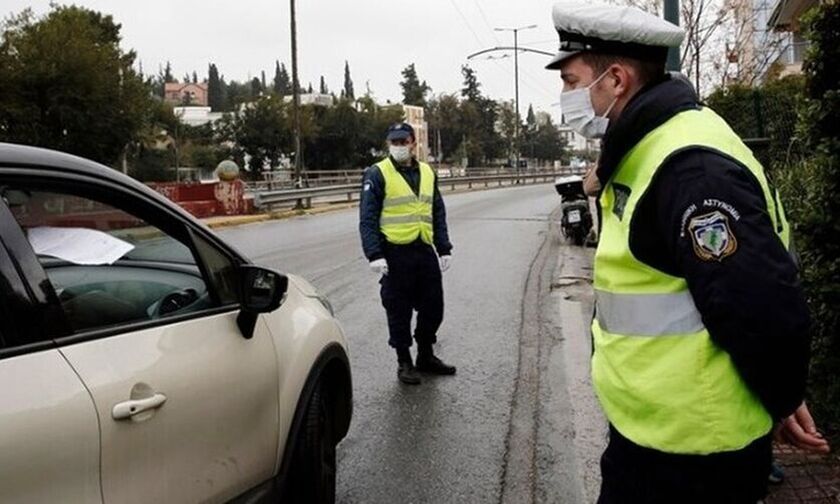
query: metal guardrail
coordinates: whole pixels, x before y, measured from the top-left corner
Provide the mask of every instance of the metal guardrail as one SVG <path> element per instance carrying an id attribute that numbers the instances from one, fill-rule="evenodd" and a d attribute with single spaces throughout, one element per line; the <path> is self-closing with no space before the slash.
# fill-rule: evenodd
<path id="1" fill-rule="evenodd" d="M 360 183 L 345 184 L 294 189 L 266 190 L 254 192 L 254 202 L 257 207 L 270 209 L 275 205 L 293 202 L 300 202 L 306 208 L 311 207 L 312 198 L 328 198 L 342 195 L 344 201 L 353 201 L 355 196 L 360 192 Z M 583 169 L 566 168 L 560 171 L 533 173 L 455 176 L 437 178 L 439 189 L 448 187 L 455 191 L 457 186 L 466 186 L 471 189 L 475 185 L 482 185 L 489 188 L 490 184 L 502 187 L 506 181 L 511 185 L 522 183 L 541 183 L 551 182 L 558 176 L 583 173 Z"/>
<path id="2" fill-rule="evenodd" d="M 246 191 L 250 194 L 267 191 L 287 189 L 319 187 L 355 183 L 360 184 L 365 170 L 359 169 L 351 169 L 349 170 L 305 170 L 302 175 L 302 179 L 298 182 L 290 170 L 277 170 L 263 173 L 263 180 L 246 182 Z M 484 167 L 472 167 L 468 168 L 456 167 L 448 167 L 444 168 L 435 168 L 439 179 L 446 179 L 451 177 L 485 175 L 501 175 L 515 173 L 512 168 Z M 556 172 L 557 170 L 552 167 L 531 167 L 523 169 L 520 173 L 541 173 Z M 572 172 L 570 167 L 563 167 L 568 173 Z"/>

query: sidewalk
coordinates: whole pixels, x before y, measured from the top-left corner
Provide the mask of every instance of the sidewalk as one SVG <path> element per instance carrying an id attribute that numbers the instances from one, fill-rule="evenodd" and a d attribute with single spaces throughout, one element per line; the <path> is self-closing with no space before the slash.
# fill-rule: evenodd
<path id="1" fill-rule="evenodd" d="M 765 502 L 769 504 L 816 503 L 840 503 L 840 457 L 834 453 L 827 455 L 816 455 L 805 452 L 789 445 L 774 445 L 774 453 L 777 463 L 784 469 L 785 479 L 781 485 L 771 485 L 770 494 Z"/>

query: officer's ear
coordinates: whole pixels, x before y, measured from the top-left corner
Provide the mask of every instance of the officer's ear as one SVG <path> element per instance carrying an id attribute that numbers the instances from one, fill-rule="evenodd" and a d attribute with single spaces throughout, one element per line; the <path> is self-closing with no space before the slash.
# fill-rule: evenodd
<path id="1" fill-rule="evenodd" d="M 610 88 L 614 97 L 619 98 L 625 97 L 635 89 L 636 76 L 633 70 L 629 65 L 625 65 L 617 61 L 608 67 L 605 79 L 606 83 Z"/>

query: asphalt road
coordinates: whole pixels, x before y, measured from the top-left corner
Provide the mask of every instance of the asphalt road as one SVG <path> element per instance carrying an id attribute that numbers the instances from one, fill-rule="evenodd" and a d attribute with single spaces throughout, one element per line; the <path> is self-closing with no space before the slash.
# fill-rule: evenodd
<path id="1" fill-rule="evenodd" d="M 418 388 L 401 385 L 396 378 L 396 357 L 388 345 L 385 315 L 379 300 L 378 284 L 362 255 L 357 228 L 357 212 L 353 210 L 254 224 L 219 231 L 257 263 L 302 275 L 329 297 L 349 338 L 354 381 L 354 418 L 348 437 L 339 445 L 338 503 L 407 503 L 590 502 L 597 491 L 597 454 L 603 443 L 603 427 L 588 384 L 588 336 L 586 321 L 591 314 L 591 294 L 588 281 L 591 250 L 565 246 L 551 222 L 560 200 L 549 184 L 445 196 L 453 245 L 453 266 L 444 276 L 446 314 L 435 352 L 459 368 L 455 377 L 429 377 Z"/>

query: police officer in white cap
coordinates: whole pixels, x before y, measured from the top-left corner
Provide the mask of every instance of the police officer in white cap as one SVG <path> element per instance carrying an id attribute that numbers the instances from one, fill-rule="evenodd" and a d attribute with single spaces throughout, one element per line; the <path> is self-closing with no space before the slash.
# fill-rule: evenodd
<path id="1" fill-rule="evenodd" d="M 665 73 L 667 48 L 679 46 L 684 34 L 679 27 L 632 7 L 588 4 L 576 1 L 555 4 L 553 16 L 561 48 L 547 68 L 560 70 L 564 86 L 560 104 L 566 122 L 586 137 L 603 139 L 597 174 L 599 185 L 600 240 L 595 259 L 596 314 L 592 327 L 594 346 L 591 372 L 596 393 L 610 423 L 610 440 L 601 461 L 602 485 L 599 502 L 710 502 L 755 503 L 765 496 L 771 457 L 771 434 L 775 424 L 792 443 L 817 451 L 828 451 L 828 445 L 816 429 L 803 399 L 809 358 L 809 315 L 790 250 L 789 229 L 781 202 L 752 153 L 719 115 L 701 104 L 688 82 Z"/>

